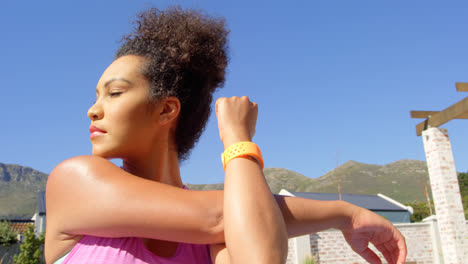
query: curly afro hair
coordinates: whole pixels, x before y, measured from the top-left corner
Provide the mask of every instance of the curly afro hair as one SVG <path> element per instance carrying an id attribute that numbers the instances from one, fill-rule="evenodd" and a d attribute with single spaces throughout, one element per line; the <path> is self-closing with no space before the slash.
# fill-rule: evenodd
<path id="1" fill-rule="evenodd" d="M 160 99 L 175 96 L 181 101 L 181 110 L 175 134 L 175 139 L 179 160 L 185 160 L 203 132 L 211 111 L 212 94 L 219 87 L 223 86 L 225 79 L 225 69 L 228 63 L 227 48 L 227 37 L 230 31 L 226 28 L 224 19 L 210 17 L 199 11 L 191 10 L 184 10 L 179 7 L 171 7 L 165 10 L 160 10 L 153 8 L 139 13 L 135 22 L 136 26 L 133 32 L 123 37 L 124 43 L 117 52 L 115 58 L 127 55 L 136 55 L 145 57 L 148 61 L 143 70 L 144 76 L 149 80 L 151 101 L 156 102 Z"/>

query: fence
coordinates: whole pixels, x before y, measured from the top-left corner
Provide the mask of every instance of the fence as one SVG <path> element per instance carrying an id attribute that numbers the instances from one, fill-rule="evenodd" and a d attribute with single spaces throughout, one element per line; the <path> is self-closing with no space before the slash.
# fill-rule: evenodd
<path id="1" fill-rule="evenodd" d="M 9 264 L 13 263 L 13 256 L 20 253 L 20 245 L 21 244 L 17 243 L 9 246 L 4 246 L 0 245 L 0 264 Z"/>

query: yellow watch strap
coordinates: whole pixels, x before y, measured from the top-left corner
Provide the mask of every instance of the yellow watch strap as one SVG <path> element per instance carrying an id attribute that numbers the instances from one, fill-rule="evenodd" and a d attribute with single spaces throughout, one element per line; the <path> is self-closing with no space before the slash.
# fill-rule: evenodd
<path id="1" fill-rule="evenodd" d="M 245 157 L 247 156 L 255 158 L 259 163 L 263 171 L 264 165 L 264 164 L 262 156 L 260 149 L 255 143 L 249 141 L 245 141 L 243 142 L 239 142 L 232 145 L 227 148 L 221 155 L 224 170 L 226 168 L 226 164 L 231 160 L 238 157 Z"/>

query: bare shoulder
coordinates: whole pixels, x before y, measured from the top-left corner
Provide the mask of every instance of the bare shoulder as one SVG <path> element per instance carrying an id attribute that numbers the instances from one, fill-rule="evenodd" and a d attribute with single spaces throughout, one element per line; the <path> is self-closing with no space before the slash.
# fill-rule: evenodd
<path id="1" fill-rule="evenodd" d="M 95 156 L 78 156 L 66 160 L 57 165 L 52 171 L 48 178 L 46 190 L 46 198 L 47 218 L 48 230 L 51 226 L 61 232 L 66 233 L 65 227 L 72 222 L 80 220 L 80 216 L 83 216 L 83 212 L 87 212 L 86 208 L 90 206 L 90 201 L 96 198 L 98 193 L 105 191 L 105 185 L 112 183 L 107 183 L 107 179 L 112 175 L 122 174 L 124 171 L 108 160 Z"/>
<path id="2" fill-rule="evenodd" d="M 46 188 L 46 199 L 48 215 L 55 216 L 55 213 L 63 214 L 63 210 L 72 210 L 73 208 L 67 203 L 72 201 L 75 206 L 81 201 L 85 201 L 88 199 L 84 199 L 75 200 L 80 197 L 84 198 L 92 192 L 97 191 L 101 186 L 95 183 L 106 181 L 104 178 L 124 172 L 124 171 L 111 162 L 103 158 L 95 156 L 79 156 L 67 159 L 56 166 L 49 175 Z"/>
<path id="3" fill-rule="evenodd" d="M 125 171 L 106 159 L 93 156 L 79 156 L 64 161 L 57 165 L 49 176 L 46 192 L 47 221 L 46 244 L 46 256 L 50 250 L 57 251 L 51 247 L 59 245 L 66 245 L 70 250 L 70 244 L 75 245 L 83 235 L 88 235 L 104 237 L 124 237 L 128 236 L 193 243 L 205 244 L 219 241 L 223 234 L 219 231 L 222 200 L 218 198 L 223 194 L 216 192 L 199 192 L 186 190 L 136 176 Z M 61 253 L 67 253 L 64 249 Z M 60 256 L 59 252 L 54 255 Z"/>
<path id="4" fill-rule="evenodd" d="M 82 155 L 84 156 L 79 156 L 68 159 L 58 164 L 53 170 L 49 176 L 48 180 L 48 184 L 47 188 L 49 189 L 49 184 L 52 189 L 57 186 L 54 184 L 67 184 L 65 183 L 73 184 L 72 180 L 79 180 L 81 179 L 86 180 L 86 178 L 102 175 L 97 173 L 101 170 L 106 170 L 110 169 L 117 170 L 122 170 L 111 162 L 103 158 L 95 156 L 87 155 Z"/>
<path id="5" fill-rule="evenodd" d="M 57 165 L 49 176 L 46 191 L 47 223 L 47 230 L 51 227 L 59 234 L 104 236 L 108 237 L 137 236 L 143 237 L 148 236 L 155 239 L 172 238 L 182 221 L 188 217 L 201 217 L 209 205 L 204 201 L 212 199 L 215 193 L 196 193 L 139 177 L 125 171 L 106 159 L 93 156 L 79 156 L 64 161 Z M 167 218 L 159 217 L 163 212 Z"/>
<path id="6" fill-rule="evenodd" d="M 111 167 L 112 166 L 117 167 L 107 160 L 93 156 L 78 156 L 66 160 L 57 165 L 49 175 L 46 190 L 47 216 L 47 228 L 45 244 L 45 255 L 47 263 L 52 263 L 72 249 L 84 235 L 73 234 L 67 233 L 65 228 L 71 220 L 66 217 L 75 210 L 75 206 L 81 201 L 75 199 L 80 192 L 79 186 L 83 187 L 88 182 L 98 174 L 92 171 L 101 166 Z"/>

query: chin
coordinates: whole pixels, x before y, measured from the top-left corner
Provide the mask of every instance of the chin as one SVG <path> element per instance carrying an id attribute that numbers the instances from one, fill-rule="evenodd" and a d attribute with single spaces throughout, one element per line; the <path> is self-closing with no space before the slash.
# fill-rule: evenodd
<path id="1" fill-rule="evenodd" d="M 100 157 L 107 159 L 110 159 L 119 158 L 120 155 L 115 151 L 111 150 L 101 147 L 95 146 L 93 145 L 92 151 L 92 155 Z"/>

